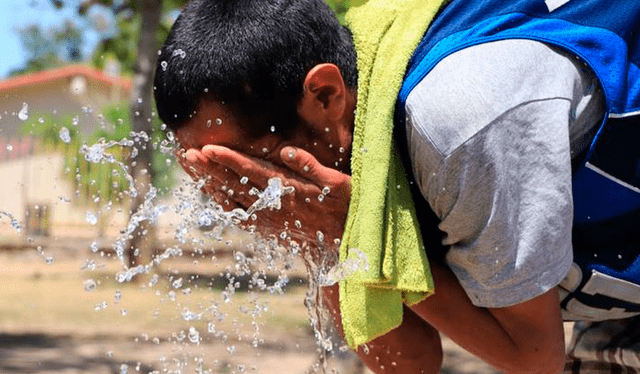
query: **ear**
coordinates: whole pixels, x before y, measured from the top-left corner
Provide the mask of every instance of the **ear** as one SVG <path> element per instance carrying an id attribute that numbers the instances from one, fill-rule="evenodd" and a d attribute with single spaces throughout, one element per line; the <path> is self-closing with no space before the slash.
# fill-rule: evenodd
<path id="1" fill-rule="evenodd" d="M 336 65 L 328 63 L 325 63 L 314 66 L 307 74 L 303 86 L 303 96 L 298 106 L 298 110 L 301 118 L 312 125 L 316 122 L 336 121 L 343 116 L 346 106 L 346 87 L 339 69 Z"/>

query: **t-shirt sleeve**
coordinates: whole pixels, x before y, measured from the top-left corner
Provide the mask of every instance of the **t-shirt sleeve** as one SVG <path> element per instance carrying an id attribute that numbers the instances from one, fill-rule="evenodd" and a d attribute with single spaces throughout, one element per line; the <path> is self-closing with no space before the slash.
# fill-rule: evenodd
<path id="1" fill-rule="evenodd" d="M 583 110 L 593 95 L 593 80 L 568 57 L 538 42 L 517 40 L 491 43 L 466 49 L 440 62 L 411 93 L 407 101 L 407 133 L 413 171 L 423 195 L 440 220 L 439 228 L 445 233 L 444 244 L 450 246 L 445 259 L 474 304 L 485 307 L 503 307 L 523 302 L 541 294 L 558 284 L 565 277 L 572 261 L 571 229 L 572 225 L 571 161 L 571 128 L 582 115 L 575 110 Z"/>

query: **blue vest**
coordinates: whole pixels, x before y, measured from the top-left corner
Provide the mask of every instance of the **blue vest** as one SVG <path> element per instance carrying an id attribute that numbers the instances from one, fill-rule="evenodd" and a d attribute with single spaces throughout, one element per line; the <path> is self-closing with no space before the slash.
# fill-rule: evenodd
<path id="1" fill-rule="evenodd" d="M 452 0 L 441 12 L 428 30 L 410 62 L 398 100 L 398 118 L 402 118 L 407 97 L 412 90 L 438 62 L 450 54 L 473 45 L 505 39 L 530 39 L 558 47 L 573 54 L 591 68 L 598 78 L 603 90 L 606 102 L 606 113 L 588 151 L 582 156 L 573 176 L 574 216 L 573 234 L 574 258 L 573 278 L 562 306 L 587 319 L 619 318 L 640 312 L 640 27 L 640 0 Z"/>

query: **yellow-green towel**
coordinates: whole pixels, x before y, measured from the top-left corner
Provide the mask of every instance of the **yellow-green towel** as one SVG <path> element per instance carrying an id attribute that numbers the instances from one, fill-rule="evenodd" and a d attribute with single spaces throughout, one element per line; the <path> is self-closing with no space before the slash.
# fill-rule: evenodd
<path id="1" fill-rule="evenodd" d="M 420 301 L 433 292 L 433 282 L 422 242 L 419 226 L 404 170 L 394 147 L 393 138 L 394 112 L 397 95 L 401 87 L 408 61 L 431 21 L 445 0 L 371 0 L 364 5 L 350 10 L 345 18 L 353 35 L 357 54 L 358 74 L 357 110 L 351 162 L 352 172 L 350 206 L 340 251 L 340 260 L 345 261 L 349 256 L 349 249 L 355 248 L 367 255 L 369 267 L 365 270 L 358 271 L 340 282 L 340 306 L 345 337 L 349 345 L 354 348 L 392 330 L 402 322 L 403 302 L 410 305 Z"/>

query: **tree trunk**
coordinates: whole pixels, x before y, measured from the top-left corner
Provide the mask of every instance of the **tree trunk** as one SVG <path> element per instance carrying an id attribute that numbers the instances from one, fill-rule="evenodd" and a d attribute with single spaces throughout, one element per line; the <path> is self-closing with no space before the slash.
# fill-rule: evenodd
<path id="1" fill-rule="evenodd" d="M 157 55 L 157 33 L 162 11 L 162 0 L 137 0 L 138 13 L 141 17 L 141 25 L 138 43 L 138 55 L 134 69 L 133 86 L 131 99 L 132 123 L 133 132 L 145 131 L 151 137 L 152 130 L 151 122 L 153 106 L 152 99 L 153 78 Z M 142 139 L 140 143 L 136 143 L 139 152 L 136 158 L 131 159 L 130 170 L 135 182 L 137 194 L 131 201 L 130 214 L 134 214 L 141 208 L 150 189 L 153 178 L 153 173 L 151 164 L 152 156 L 152 144 Z M 153 226 L 145 219 L 130 236 L 127 248 L 128 263 L 130 267 L 150 261 L 155 242 L 155 231 Z"/>

